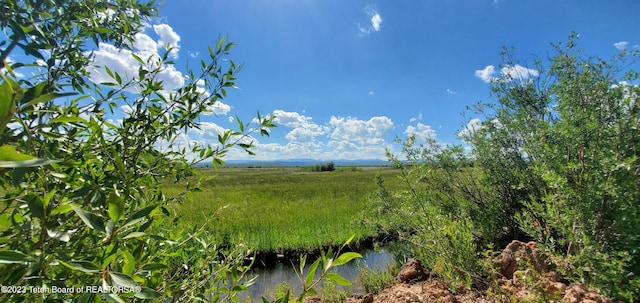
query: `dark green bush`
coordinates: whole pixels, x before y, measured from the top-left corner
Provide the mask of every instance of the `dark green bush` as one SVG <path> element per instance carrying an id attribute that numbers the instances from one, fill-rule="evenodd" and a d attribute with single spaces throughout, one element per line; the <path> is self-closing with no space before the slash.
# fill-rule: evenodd
<path id="1" fill-rule="evenodd" d="M 535 62 L 535 69 L 527 74 L 505 73 L 491 82 L 490 91 L 496 102 L 478 104 L 473 110 L 484 118 L 481 126 L 465 132 L 463 138 L 471 149 L 470 153 L 463 152 L 462 147 L 443 146 L 434 140 L 416 146 L 414 138 L 407 138 L 402 158 L 392 155 L 407 186 L 403 192 L 389 193 L 380 179 L 378 214 L 386 214 L 400 220 L 394 223 L 377 223 L 382 228 L 400 230 L 401 236 L 415 244 L 415 251 L 438 273 L 450 278 L 473 278 L 482 273 L 473 258 L 479 248 L 495 246 L 499 248 L 511 239 L 532 238 L 543 245 L 561 260 L 558 269 L 570 280 L 583 282 L 611 296 L 626 300 L 640 296 L 640 161 L 637 154 L 640 143 L 640 91 L 637 68 L 638 51 L 621 53 L 609 61 L 587 56 L 574 45 L 577 35 L 572 34 L 567 44 L 554 46 L 555 55 L 547 63 Z M 504 51 L 502 67 L 511 71 L 518 64 L 511 52 Z"/>

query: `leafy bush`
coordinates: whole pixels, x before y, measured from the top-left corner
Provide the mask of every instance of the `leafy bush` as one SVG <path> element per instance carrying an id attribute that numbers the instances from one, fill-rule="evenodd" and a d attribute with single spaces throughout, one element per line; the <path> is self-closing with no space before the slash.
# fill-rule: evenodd
<path id="1" fill-rule="evenodd" d="M 311 167 L 311 171 L 313 172 L 317 172 L 334 171 L 335 169 L 334 163 L 332 162 L 327 162 L 329 163 L 321 164 L 317 164 Z"/>
<path id="2" fill-rule="evenodd" d="M 209 158 L 218 164 L 229 148 L 238 146 L 250 152 L 249 133 L 257 132 L 266 136 L 274 118 L 260 116 L 254 129 L 239 121 L 238 131 L 230 130 L 220 135 L 218 145 L 196 146 L 179 150 L 163 150 L 159 145 L 172 146 L 185 128 L 199 128 L 198 116 L 227 95 L 225 89 L 233 86 L 238 68 L 232 61 L 225 61 L 233 44 L 220 39 L 198 71 L 189 70 L 184 86 L 166 91 L 160 75 L 173 64 L 169 58 L 170 49 L 162 56 L 141 57 L 130 55 L 141 64 L 136 75 L 121 75 L 105 66 L 93 67 L 92 49 L 105 42 L 124 50 L 131 49 L 135 36 L 155 14 L 158 8 L 153 2 L 67 1 L 45 2 L 15 1 L 1 3 L 0 25 L 9 38 L 0 53 L 3 70 L 0 85 L 0 182 L 2 196 L 0 210 L 0 284 L 26 288 L 45 289 L 40 293 L 2 293 L 0 300 L 15 302 L 78 300 L 94 301 L 100 298 L 118 302 L 177 297 L 184 302 L 209 295 L 228 294 L 231 298 L 236 290 L 227 291 L 215 281 L 227 281 L 227 273 L 239 278 L 245 269 L 238 262 L 247 252 L 237 249 L 224 254 L 196 231 L 182 229 L 177 222 L 170 222 L 173 204 L 189 200 L 198 184 L 198 180 L 190 180 L 181 192 L 172 196 L 165 195 L 158 180 L 167 179 L 181 180 L 192 174 L 192 165 Z M 113 123 L 108 118 L 113 109 L 125 105 L 133 109 L 121 122 Z M 104 83 L 93 83 L 89 77 L 91 69 L 99 69 L 112 79 Z M 19 48 L 27 55 L 11 63 L 6 59 Z M 26 69 L 35 74 L 28 78 L 17 77 L 17 72 Z M 56 288 L 80 290 L 69 293 L 52 292 Z M 246 281 L 231 280 L 241 290 Z M 186 159 L 187 152 L 196 158 L 191 161 Z"/>
<path id="3" fill-rule="evenodd" d="M 474 154 L 492 174 L 490 178 L 498 184 L 509 184 L 508 189 L 499 192 L 502 199 L 510 201 L 517 226 L 564 258 L 566 262 L 561 269 L 572 279 L 583 281 L 611 295 L 629 299 L 633 294 L 637 295 L 639 279 L 634 273 L 640 272 L 640 257 L 637 250 L 640 245 L 640 218 L 640 163 L 637 152 L 640 135 L 640 105 L 639 98 L 640 88 L 636 85 L 638 73 L 628 68 L 634 66 L 639 53 L 622 53 L 608 62 L 596 57 L 585 57 L 575 44 L 577 35 L 573 34 L 566 45 L 554 45 L 556 53 L 546 68 L 538 62 L 536 77 L 503 77 L 493 82 L 491 88 L 498 101 L 486 116 L 486 123 L 468 139 L 474 146 Z M 516 65 L 510 53 L 504 52 L 505 67 Z"/>
<path id="4" fill-rule="evenodd" d="M 414 247 L 413 254 L 431 267 L 434 272 L 443 277 L 464 282 L 470 285 L 473 279 L 483 272 L 477 257 L 476 250 L 480 234 L 488 234 L 491 240 L 499 222 L 493 219 L 498 217 L 499 209 L 493 207 L 481 208 L 486 199 L 493 199 L 493 196 L 474 180 L 479 173 L 469 166 L 469 161 L 460 146 L 441 147 L 436 140 L 427 138 L 422 144 L 416 145 L 415 135 L 404 141 L 403 156 L 407 158 L 403 161 L 394 155 L 388 155 L 399 169 L 399 176 L 406 185 L 406 189 L 395 193 L 389 192 L 380 177 L 376 178 L 379 188 L 377 195 L 378 205 L 373 218 L 383 218 L 375 223 L 382 232 L 399 232 L 401 240 L 409 241 Z"/>
<path id="5" fill-rule="evenodd" d="M 321 303 L 341 303 L 346 301 L 348 294 L 346 291 L 338 289 L 335 282 L 331 281 L 327 281 L 322 284 L 321 299 Z"/>
<path id="6" fill-rule="evenodd" d="M 401 178 L 406 182 L 406 189 L 398 193 L 388 192 L 380 179 L 377 213 L 399 219 L 397 223 L 377 222 L 380 228 L 401 231 L 401 236 L 415 244 L 416 253 L 439 274 L 452 279 L 463 277 L 468 280 L 481 273 L 473 259 L 477 248 L 500 247 L 500 238 L 506 240 L 529 237 L 544 245 L 560 259 L 559 270 L 572 280 L 585 282 L 609 295 L 628 300 L 639 295 L 640 247 L 640 164 L 637 148 L 640 142 L 640 87 L 637 83 L 640 75 L 635 69 L 640 53 L 624 51 L 609 61 L 587 56 L 575 44 L 577 35 L 572 33 L 566 45 L 554 45 L 555 54 L 547 64 L 539 61 L 529 73 L 518 73 L 514 67 L 520 64 L 509 50 L 503 52 L 503 70 L 515 72 L 505 72 L 491 82 L 491 94 L 497 101 L 493 103 L 480 103 L 472 109 L 484 118 L 480 125 L 460 133 L 472 151 L 466 154 L 460 146 L 441 146 L 433 138 L 416 146 L 416 137 L 405 140 L 402 159 L 395 155 L 389 155 L 401 170 Z"/>

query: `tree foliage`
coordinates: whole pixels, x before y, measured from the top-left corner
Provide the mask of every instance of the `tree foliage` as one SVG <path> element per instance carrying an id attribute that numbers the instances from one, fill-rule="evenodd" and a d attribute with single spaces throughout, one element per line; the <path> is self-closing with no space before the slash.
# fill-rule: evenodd
<path id="1" fill-rule="evenodd" d="M 623 51 L 611 60 L 588 56 L 576 46 L 577 34 L 572 34 L 566 44 L 553 45 L 555 54 L 548 62 L 538 61 L 528 73 L 505 73 L 491 82 L 490 91 L 496 102 L 478 104 L 472 109 L 484 119 L 481 125 L 461 133 L 471 149 L 470 153 L 464 153 L 461 146 L 443 146 L 437 143 L 416 146 L 414 137 L 405 141 L 404 155 L 409 161 L 394 160 L 403 169 L 402 178 L 407 182 L 407 190 L 399 194 L 388 193 L 382 185 L 379 193 L 380 211 L 395 206 L 410 228 L 410 237 L 423 246 L 419 250 L 432 262 L 447 263 L 441 274 L 474 278 L 475 264 L 464 261 L 478 252 L 462 249 L 475 243 L 482 247 L 499 246 L 507 231 L 508 239 L 533 238 L 559 257 L 559 269 L 570 279 L 587 283 L 610 295 L 626 300 L 639 295 L 640 279 L 637 275 L 640 270 L 640 161 L 638 157 L 640 134 L 640 90 L 637 66 L 638 52 Z M 512 70 L 520 64 L 509 49 L 502 53 L 504 70 Z M 454 257 L 448 255 L 447 250 L 464 254 Z"/>
<path id="2" fill-rule="evenodd" d="M 176 196 L 166 196 L 159 185 L 161 180 L 180 180 L 192 174 L 191 164 L 210 158 L 216 165 L 230 148 L 237 146 L 251 153 L 251 133 L 268 134 L 273 125 L 273 117 L 258 114 L 256 126 L 239 121 L 238 130 L 229 130 L 219 135 L 217 143 L 171 148 L 186 130 L 200 127 L 199 116 L 227 94 L 226 89 L 234 86 L 239 66 L 227 58 L 233 43 L 220 39 L 215 47 L 209 48 L 209 58 L 202 60 L 198 70 L 188 70 L 184 86 L 168 90 L 159 75 L 172 65 L 169 47 L 163 55 L 144 58 L 131 54 L 139 64 L 137 75 L 122 75 L 110 70 L 108 66 L 94 67 L 92 51 L 105 42 L 122 49 L 131 49 L 136 35 L 156 16 L 159 7 L 152 1 L 91 1 L 1 1 L 0 25 L 6 38 L 0 42 L 1 75 L 0 90 L 0 194 L 0 284 L 22 287 L 24 293 L 0 293 L 0 300 L 18 302 L 74 300 L 88 302 L 104 299 L 115 301 L 156 299 L 162 297 L 190 300 L 212 294 L 221 301 L 246 288 L 241 260 L 249 250 L 237 247 L 226 254 L 214 246 L 201 230 L 181 230 L 175 222 L 169 222 L 172 203 L 190 200 L 199 182 L 190 179 L 184 191 Z M 98 68 L 109 75 L 111 81 L 95 84 L 90 77 L 90 68 Z M 132 109 L 121 122 L 112 122 L 109 118 L 116 108 L 124 105 Z M 75 289 L 74 293 L 52 293 L 52 288 Z M 101 287 L 101 291 L 84 289 L 91 286 Z M 38 293 L 28 288 L 48 290 Z"/>

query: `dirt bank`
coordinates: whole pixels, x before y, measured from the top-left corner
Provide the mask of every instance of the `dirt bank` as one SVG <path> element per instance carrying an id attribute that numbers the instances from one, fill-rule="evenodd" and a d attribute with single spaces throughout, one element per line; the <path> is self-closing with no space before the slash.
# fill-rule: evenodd
<path id="1" fill-rule="evenodd" d="M 614 302 L 579 283 L 572 283 L 566 280 L 553 270 L 554 266 L 544 254 L 539 250 L 534 242 L 525 243 L 518 241 L 513 241 L 497 256 L 493 258 L 494 272 L 495 279 L 485 279 L 494 281 L 485 282 L 483 286 L 472 289 L 461 287 L 455 288 L 433 275 L 415 259 L 409 260 L 402 268 L 396 277 L 396 283 L 387 287 L 381 294 L 356 294 L 348 298 L 346 302 L 355 303 L 454 302 L 560 302 L 575 303 L 580 302 L 597 303 Z M 311 298 L 306 302 L 321 302 L 320 298 Z"/>

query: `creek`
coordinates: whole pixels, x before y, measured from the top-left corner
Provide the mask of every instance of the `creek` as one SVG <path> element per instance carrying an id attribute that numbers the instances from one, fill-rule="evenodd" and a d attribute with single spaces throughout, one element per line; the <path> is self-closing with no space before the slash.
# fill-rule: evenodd
<path id="1" fill-rule="evenodd" d="M 258 275 L 256 282 L 245 292 L 241 293 L 240 299 L 250 298 L 254 302 L 261 302 L 261 296 L 270 300 L 274 299 L 278 286 L 284 283 L 288 283 L 292 292 L 292 297 L 300 294 L 302 288 L 300 280 L 295 270 L 300 266 L 296 262 L 292 263 L 279 263 L 270 267 L 260 267 L 252 269 L 249 275 L 251 278 Z M 343 265 L 336 267 L 336 272 L 346 279 L 352 282 L 352 286 L 342 287 L 342 289 L 350 293 L 363 293 L 364 291 L 362 284 L 358 277 L 360 268 L 367 266 L 371 270 L 386 271 L 394 261 L 394 254 L 384 248 L 374 249 L 370 248 L 359 252 L 364 258 L 355 260 Z M 307 271 L 309 266 L 314 260 L 308 260 L 305 272 Z M 321 294 L 322 285 L 315 288 Z"/>

